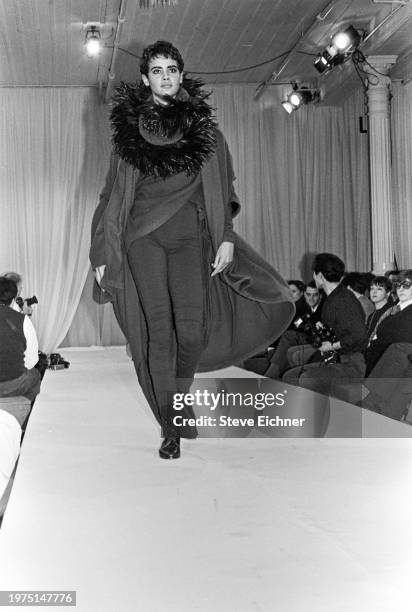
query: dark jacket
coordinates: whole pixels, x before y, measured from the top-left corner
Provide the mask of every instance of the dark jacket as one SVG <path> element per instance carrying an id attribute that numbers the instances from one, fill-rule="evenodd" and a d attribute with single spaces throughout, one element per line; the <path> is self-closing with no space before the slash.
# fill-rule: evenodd
<path id="1" fill-rule="evenodd" d="M 230 155 L 226 142 L 221 133 L 217 131 L 217 148 L 215 153 L 202 168 L 201 173 L 204 200 L 210 239 L 203 241 L 205 271 L 204 275 L 207 314 L 207 334 L 208 341 L 200 362 L 199 371 L 209 371 L 229 366 L 263 350 L 286 329 L 295 311 L 288 286 L 276 271 L 241 238 L 235 234 L 235 255 L 233 261 L 224 272 L 210 279 L 210 264 L 222 240 L 225 223 L 225 206 L 231 206 L 235 214 L 240 207 L 232 185 L 234 178 Z M 102 283 L 103 293 L 95 282 L 94 297 L 98 302 L 112 301 L 117 320 L 130 345 L 134 363 L 141 386 L 157 418 L 159 417 L 147 365 L 147 336 L 145 320 L 127 261 L 123 241 L 123 234 L 129 211 L 134 199 L 134 189 L 138 171 L 117 157 L 113 157 L 105 186 L 92 222 L 92 241 L 90 255 L 92 266 L 107 265 Z"/>
<path id="2" fill-rule="evenodd" d="M 342 347 L 340 352 L 343 354 L 363 351 L 366 347 L 367 339 L 364 311 L 359 301 L 352 292 L 340 283 L 326 298 L 322 308 L 322 323 L 329 328 L 333 330 Z"/>

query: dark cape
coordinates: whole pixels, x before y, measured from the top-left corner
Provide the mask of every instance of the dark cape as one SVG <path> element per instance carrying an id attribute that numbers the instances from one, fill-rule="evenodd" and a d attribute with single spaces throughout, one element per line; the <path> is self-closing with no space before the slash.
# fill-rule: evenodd
<path id="1" fill-rule="evenodd" d="M 206 322 L 205 336 L 207 340 L 198 369 L 203 372 L 219 369 L 235 364 L 265 349 L 285 330 L 293 317 L 295 310 L 289 287 L 275 270 L 239 236 L 235 234 L 234 260 L 222 273 L 211 278 L 211 264 L 223 237 L 225 206 L 230 206 L 235 216 L 241 207 L 232 185 L 234 178 L 230 154 L 224 136 L 216 129 L 216 147 L 214 152 L 202 166 L 201 175 L 209 238 L 202 241 L 203 246 Z M 156 418 L 160 424 L 160 412 L 156 402 L 147 361 L 148 340 L 146 323 L 129 267 L 123 239 L 129 213 L 134 201 L 135 187 L 140 171 L 113 153 L 105 186 L 93 218 L 90 257 L 93 268 L 106 263 L 106 270 L 100 287 L 95 281 L 93 296 L 98 303 L 112 302 L 117 320 L 129 344 L 139 382 Z"/>

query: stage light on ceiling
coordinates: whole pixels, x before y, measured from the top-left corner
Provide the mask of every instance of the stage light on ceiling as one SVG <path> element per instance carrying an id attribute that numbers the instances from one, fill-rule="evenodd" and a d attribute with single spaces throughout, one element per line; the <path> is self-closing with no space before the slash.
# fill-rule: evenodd
<path id="1" fill-rule="evenodd" d="M 100 32 L 96 26 L 91 26 L 86 33 L 85 42 L 86 52 L 89 57 L 97 57 L 100 53 L 102 49 L 101 37 Z"/>
<path id="2" fill-rule="evenodd" d="M 349 26 L 347 29 L 334 35 L 332 39 L 332 45 L 341 53 L 346 53 L 358 46 L 361 40 L 361 37 L 359 33 L 353 26 Z"/>
<path id="3" fill-rule="evenodd" d="M 321 95 L 320 90 L 315 89 L 311 89 L 305 86 L 299 86 L 294 83 L 292 92 L 289 93 L 286 100 L 282 102 L 283 109 L 290 114 L 302 106 L 311 103 L 316 103 L 320 101 Z"/>
<path id="4" fill-rule="evenodd" d="M 313 64 L 319 73 L 323 73 L 344 62 L 359 45 L 362 39 L 361 33 L 352 26 L 350 26 L 342 31 L 337 32 L 332 38 L 330 43 L 322 53 L 318 54 Z"/>

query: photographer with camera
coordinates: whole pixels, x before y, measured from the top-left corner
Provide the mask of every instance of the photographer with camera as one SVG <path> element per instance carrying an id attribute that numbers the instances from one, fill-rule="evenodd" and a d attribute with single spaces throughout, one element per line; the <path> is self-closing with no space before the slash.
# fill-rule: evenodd
<path id="1" fill-rule="evenodd" d="M 5 272 L 1 277 L 10 279 L 17 285 L 17 294 L 11 304 L 11 308 L 15 311 L 31 317 L 33 313 L 33 309 L 32 306 L 39 303 L 36 296 L 24 299 L 21 297 L 22 287 L 22 276 L 16 272 Z M 38 359 L 35 367 L 39 372 L 41 380 L 43 379 L 45 371 L 48 366 L 48 362 L 47 355 L 41 351 L 38 351 Z"/>
<path id="2" fill-rule="evenodd" d="M 320 253 L 315 258 L 312 266 L 314 279 L 316 286 L 324 291 L 327 297 L 322 308 L 319 352 L 317 356 L 317 362 L 309 363 L 301 367 L 293 368 L 285 373 L 283 380 L 288 383 L 301 386 L 323 394 L 330 394 L 334 380 L 345 378 L 362 378 L 365 371 L 365 363 L 363 352 L 367 344 L 367 337 L 364 312 L 359 301 L 351 291 L 340 283 L 345 271 L 344 262 L 335 255 L 328 253 Z"/>
<path id="3" fill-rule="evenodd" d="M 32 306 L 38 303 L 36 296 L 29 298 L 24 299 L 21 297 L 22 285 L 22 276 L 15 272 L 7 272 L 1 275 L 2 277 L 7 278 L 15 282 L 17 287 L 17 296 L 13 301 L 11 307 L 18 312 L 22 312 L 24 315 L 31 316 L 33 312 Z"/>
<path id="4" fill-rule="evenodd" d="M 21 395 L 28 398 L 32 403 L 40 390 L 40 375 L 35 366 L 38 360 L 38 343 L 36 333 L 30 318 L 22 313 L 18 312 L 11 306 L 17 295 L 17 285 L 13 280 L 0 276 L 0 397 L 11 397 Z"/>
<path id="5" fill-rule="evenodd" d="M 281 337 L 279 342 L 270 359 L 270 364 L 264 375 L 275 379 L 281 377 L 284 372 L 293 365 L 297 365 L 295 360 L 299 359 L 298 364 L 305 363 L 315 351 L 312 345 L 313 341 L 313 336 L 316 330 L 316 324 L 320 321 L 323 299 L 323 293 L 316 286 L 315 282 L 311 281 L 305 286 L 303 295 L 304 301 L 301 307 L 296 309 L 296 315 L 289 328 Z"/>

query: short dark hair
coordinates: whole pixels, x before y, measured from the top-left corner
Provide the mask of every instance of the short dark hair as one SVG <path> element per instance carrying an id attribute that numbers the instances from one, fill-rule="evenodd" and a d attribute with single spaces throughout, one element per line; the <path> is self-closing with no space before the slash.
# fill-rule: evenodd
<path id="1" fill-rule="evenodd" d="M 392 286 L 392 282 L 385 276 L 376 276 L 372 278 L 370 282 L 369 287 L 375 286 L 384 288 L 386 292 L 391 292 Z"/>
<path id="2" fill-rule="evenodd" d="M 305 284 L 300 280 L 289 280 L 287 281 L 288 285 L 294 285 L 297 287 L 299 291 L 303 293 L 305 289 Z"/>
<path id="3" fill-rule="evenodd" d="M 409 280 L 412 281 L 412 269 L 405 269 L 407 270 L 402 270 L 398 275 L 396 279 L 396 282 L 401 282 L 405 280 Z"/>
<path id="4" fill-rule="evenodd" d="M 312 280 L 307 283 L 306 282 L 305 291 L 308 288 L 316 289 L 319 290 L 319 289 L 316 284 L 314 280 Z"/>
<path id="5" fill-rule="evenodd" d="M 345 264 L 340 258 L 333 254 L 324 252 L 317 254 L 312 264 L 312 270 L 317 274 L 321 272 L 328 282 L 339 282 L 344 274 L 345 272 Z"/>
<path id="6" fill-rule="evenodd" d="M 363 294 L 365 293 L 369 286 L 369 284 L 366 278 L 362 273 L 358 272 L 350 272 L 343 278 L 342 283 L 344 286 L 349 287 L 358 293 Z"/>
<path id="7" fill-rule="evenodd" d="M 17 284 L 21 283 L 22 281 L 22 276 L 19 274 L 15 272 L 7 272 L 0 275 L 11 280 L 12 280 Z"/>
<path id="8" fill-rule="evenodd" d="M 13 300 L 17 295 L 18 290 L 17 285 L 14 281 L 8 278 L 4 277 L 0 277 L 0 304 L 9 306 Z"/>
<path id="9" fill-rule="evenodd" d="M 397 276 L 399 274 L 400 270 L 396 269 L 390 269 L 392 270 L 387 270 L 384 274 L 385 276 L 389 278 L 389 276 L 394 275 L 392 276 Z"/>
<path id="10" fill-rule="evenodd" d="M 140 73 L 146 76 L 148 75 L 150 61 L 154 58 L 160 56 L 175 60 L 178 66 L 179 72 L 182 72 L 184 67 L 184 62 L 179 50 L 167 41 L 159 40 L 154 43 L 146 47 L 143 51 L 140 64 Z"/>

